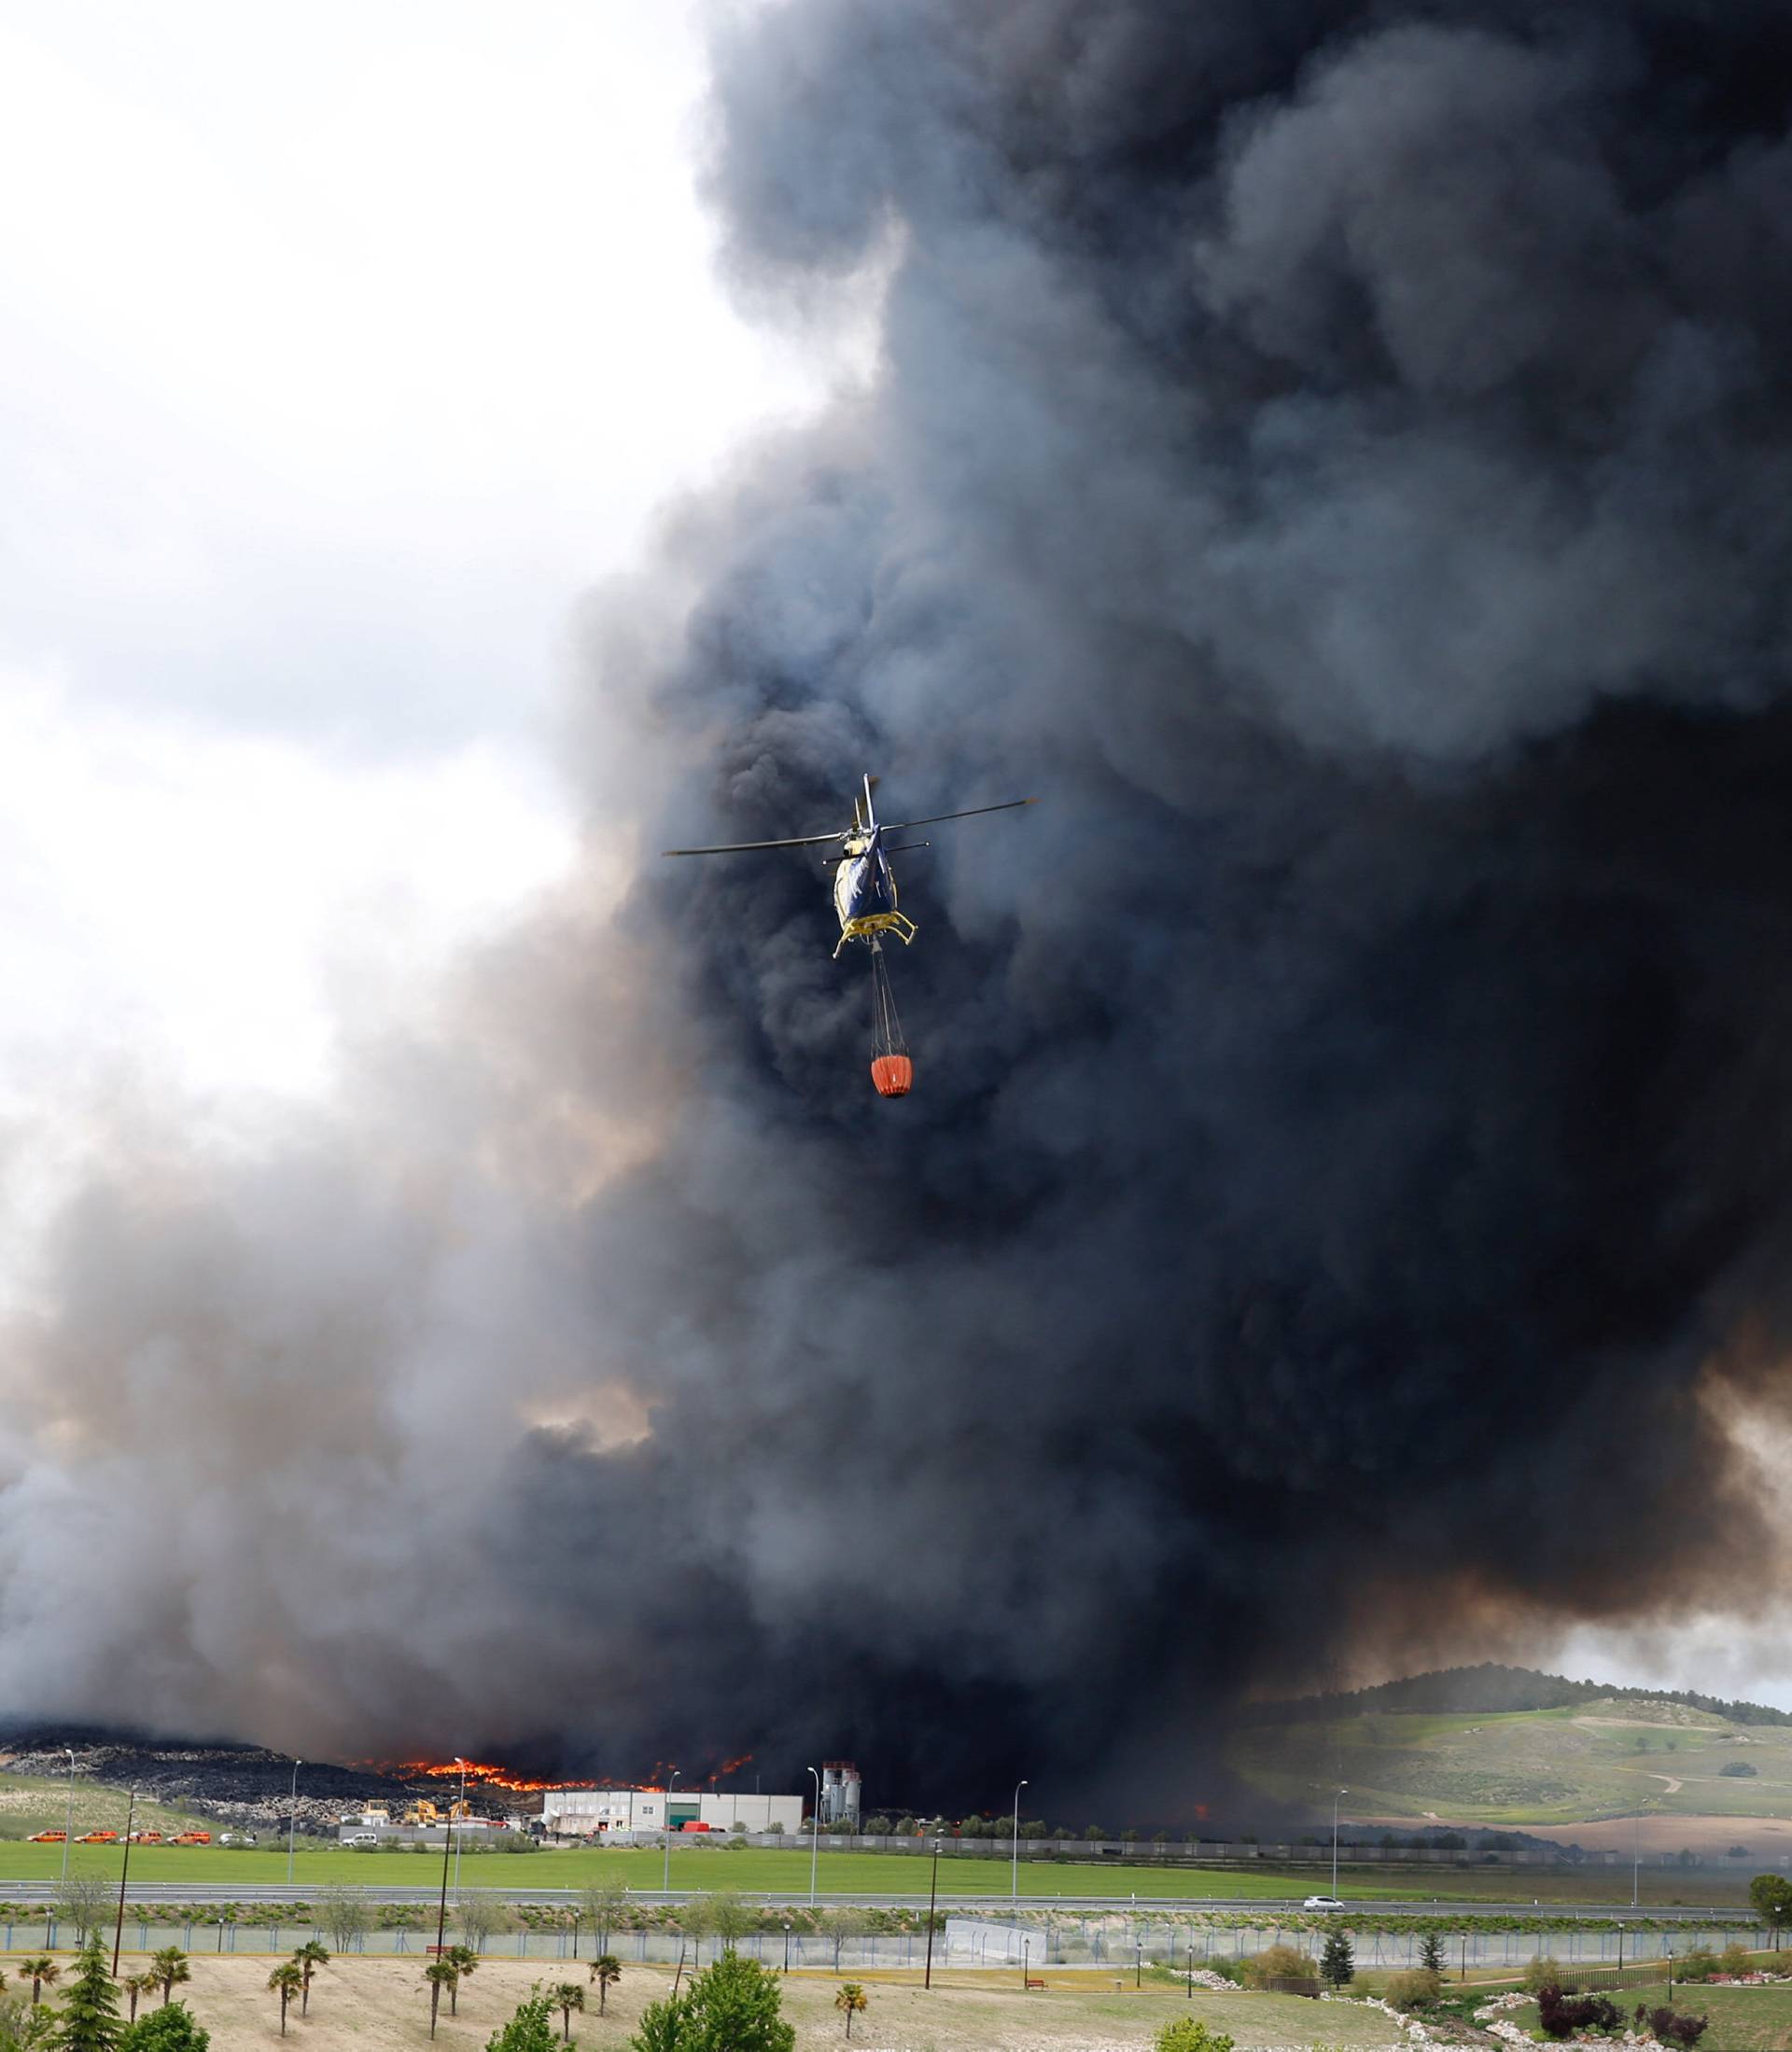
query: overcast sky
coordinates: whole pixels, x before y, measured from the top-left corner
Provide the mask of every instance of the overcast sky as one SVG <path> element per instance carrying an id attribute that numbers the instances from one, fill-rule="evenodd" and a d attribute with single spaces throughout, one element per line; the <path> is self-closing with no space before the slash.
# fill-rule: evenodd
<path id="1" fill-rule="evenodd" d="M 284 12 L 193 0 L 136 11 L 107 0 L 7 0 L 0 7 L 0 882 L 9 956 L 0 1021 L 13 1091 L 89 1048 L 170 1062 L 196 1086 L 315 1089 L 327 1074 L 333 990 L 389 986 L 557 869 L 572 826 L 552 763 L 567 620 L 581 589 L 639 555 L 655 506 L 703 478 L 755 422 L 808 406 L 821 371 L 735 317 L 717 290 L 690 169 L 704 75 L 689 11 L 665 0 L 525 0 L 511 7 L 334 0 Z"/>

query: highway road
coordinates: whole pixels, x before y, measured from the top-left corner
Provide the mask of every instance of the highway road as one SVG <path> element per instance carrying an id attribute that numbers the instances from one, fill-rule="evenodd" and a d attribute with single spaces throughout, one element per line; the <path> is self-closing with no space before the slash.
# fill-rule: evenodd
<path id="1" fill-rule="evenodd" d="M 1452 1902 L 1416 1899 L 1365 1901 L 1336 1914 L 1337 1921 L 1349 1925 L 1352 1906 L 1364 1919 L 1392 1916 L 1438 1916 L 1467 1921 L 1492 1917 L 1533 1917 L 1567 1920 L 1657 1920 L 1711 1928 L 1743 1929 L 1754 1920 L 1743 1907 L 1571 1904 Z M 1149 1918 L 1179 1914 L 1249 1913 L 1266 1925 L 1301 1912 L 1301 1900 L 1086 1896 L 1075 1894 L 963 1895 L 941 1891 L 936 1904 L 941 1910 L 998 1915 L 1005 1909 L 1137 1913 Z M 131 1904 L 263 1904 L 312 1899 L 317 1891 L 280 1886 L 163 1882 L 128 1888 Z M 823 1893 L 816 1898 L 818 1907 L 927 1907 L 929 1896 L 923 1892 Z M 351 1891 L 370 1902 L 435 1905 L 440 1884 L 432 1887 L 359 1886 Z M 520 1888 L 500 1891 L 506 1901 L 521 1905 L 569 1907 L 579 1900 L 577 1891 Z M 0 1899 L 41 1904 L 54 1891 L 52 1882 L 0 1878 Z M 809 1905 L 806 1891 L 777 1892 L 743 1891 L 745 1901 L 775 1907 Z M 677 1905 L 702 1891 L 629 1891 L 630 1902 L 650 1905 Z"/>

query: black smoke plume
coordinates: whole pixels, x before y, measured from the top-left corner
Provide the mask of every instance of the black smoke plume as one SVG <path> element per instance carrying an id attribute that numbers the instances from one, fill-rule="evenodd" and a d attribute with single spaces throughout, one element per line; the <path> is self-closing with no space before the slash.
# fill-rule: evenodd
<path id="1" fill-rule="evenodd" d="M 83 1445 L 19 1452 L 7 1527 L 4 1683 L 34 1707 L 133 1711 L 371 1753 L 525 1743 L 593 1768 L 754 1751 L 770 1787 L 825 1752 L 856 1756 L 878 1803 L 1000 1802 L 1023 1772 L 1048 1810 L 1149 1766 L 1157 1815 L 1208 1793 L 1198 1735 L 1228 1702 L 1371 1661 L 1720 1602 L 1771 1527 L 1738 1431 L 1779 1392 L 1792 1166 L 1792 22 L 1766 3 L 793 0 L 718 32 L 708 179 L 734 289 L 765 319 L 876 318 L 874 367 L 819 420 L 748 454 L 726 486 L 675 514 L 654 570 L 592 601 L 575 763 L 597 833 L 637 836 L 635 879 L 614 910 L 578 891 L 479 963 L 428 1045 L 369 1048 L 339 1114 L 260 1159 L 103 1176 L 65 1219 L 26 1355 Z M 658 846 L 824 830 L 869 766 L 898 817 L 1038 791 L 1037 811 L 941 830 L 903 872 L 921 942 L 895 962 L 918 1088 L 896 1107 L 872 1096 L 863 963 L 835 962 L 818 872 L 798 855 L 661 864 Z M 166 1455 L 154 1487 L 127 1474 L 146 1434 Z M 103 1613 L 107 1657 L 70 1626 L 83 1604 Z"/>

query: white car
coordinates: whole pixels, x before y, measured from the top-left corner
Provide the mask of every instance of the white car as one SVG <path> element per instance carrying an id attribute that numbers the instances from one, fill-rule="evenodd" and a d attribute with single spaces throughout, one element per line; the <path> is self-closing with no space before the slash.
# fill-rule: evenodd
<path id="1" fill-rule="evenodd" d="M 1303 1908 L 1309 1911 L 1336 1911 L 1344 1909 L 1347 1905 L 1340 1898 L 1325 1894 L 1313 1894 L 1304 1900 Z"/>

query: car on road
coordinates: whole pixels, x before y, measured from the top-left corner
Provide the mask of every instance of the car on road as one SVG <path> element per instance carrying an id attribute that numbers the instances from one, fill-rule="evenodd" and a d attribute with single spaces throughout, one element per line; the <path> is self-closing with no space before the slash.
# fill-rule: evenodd
<path id="1" fill-rule="evenodd" d="M 1313 1894 L 1304 1900 L 1303 1909 L 1323 1912 L 1343 1910 L 1346 1905 L 1340 1898 L 1326 1894 Z"/>

